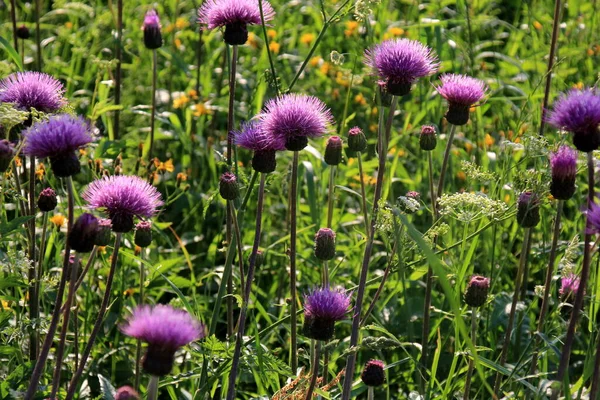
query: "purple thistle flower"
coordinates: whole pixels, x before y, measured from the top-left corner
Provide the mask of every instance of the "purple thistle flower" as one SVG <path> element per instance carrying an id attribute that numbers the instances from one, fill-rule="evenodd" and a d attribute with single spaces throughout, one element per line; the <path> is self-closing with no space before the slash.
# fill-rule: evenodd
<path id="1" fill-rule="evenodd" d="M 126 323 L 120 327 L 121 331 L 128 336 L 142 340 L 148 344 L 148 348 L 143 360 L 143 368 L 147 373 L 157 376 L 167 375 L 171 370 L 173 365 L 175 352 L 181 347 L 186 345 L 205 336 L 205 329 L 203 325 L 184 310 L 176 309 L 169 305 L 160 304 L 152 307 L 147 305 L 138 306 L 134 311 L 132 315 Z"/>
<path id="2" fill-rule="evenodd" d="M 600 96 L 597 91 L 593 89 L 577 90 L 574 89 L 562 95 L 555 104 L 553 110 L 549 115 L 547 119 L 549 123 L 557 128 L 566 130 L 573 134 L 573 143 L 578 150 L 584 152 L 589 152 L 598 149 L 600 145 Z"/>
<path id="3" fill-rule="evenodd" d="M 561 146 L 558 151 L 550 154 L 550 160 L 552 176 L 550 191 L 553 197 L 560 200 L 567 200 L 571 198 L 575 192 L 575 185 L 577 170 L 577 152 L 569 147 L 567 146 Z"/>
<path id="4" fill-rule="evenodd" d="M 114 400 L 138 400 L 141 398 L 140 397 L 137 391 L 133 388 L 129 386 L 123 386 L 118 389 L 117 390 L 114 397 Z"/>
<path id="5" fill-rule="evenodd" d="M 89 185 L 82 195 L 92 209 L 103 208 L 108 214 L 112 222 L 112 227 L 114 232 L 128 232 L 134 227 L 133 220 L 134 216 L 149 218 L 155 215 L 159 207 L 163 205 L 161 198 L 161 194 L 155 188 L 142 178 L 135 176 L 119 175 L 121 176 L 111 176 L 96 180 Z"/>
<path id="6" fill-rule="evenodd" d="M 270 135 L 279 141 L 284 142 L 286 149 L 293 151 L 299 151 L 306 147 L 308 143 L 308 138 L 314 138 L 322 136 L 326 133 L 328 128 L 333 122 L 333 117 L 330 111 L 322 101 L 313 96 L 298 94 L 286 94 L 270 100 L 266 104 L 263 111 L 259 116 L 261 123 L 262 130 L 268 135 Z"/>
<path id="7" fill-rule="evenodd" d="M 143 24 L 142 29 L 144 33 L 144 43 L 147 49 L 156 49 L 161 47 L 163 43 L 161 32 L 161 26 L 159 17 L 157 12 L 155 9 L 151 9 L 146 12 Z"/>
<path id="8" fill-rule="evenodd" d="M 48 113 L 55 112 L 67 103 L 63 96 L 65 90 L 61 82 L 49 75 L 44 73 L 30 71 L 13 73 L 0 81 L 0 103 L 15 103 L 18 108 L 27 112 L 32 108 L 42 112 Z"/>
<path id="9" fill-rule="evenodd" d="M 441 85 L 435 87 L 437 92 L 448 101 L 449 108 L 446 117 L 449 123 L 456 125 L 463 125 L 467 123 L 469 119 L 469 108 L 483 99 L 487 90 L 486 84 L 481 80 L 464 75 L 456 74 L 445 74 L 440 77 Z"/>
<path id="10" fill-rule="evenodd" d="M 586 230 L 587 234 L 595 234 L 600 233 L 600 205 L 594 203 L 590 205 L 590 206 L 587 212 L 587 218 L 588 224 Z"/>
<path id="11" fill-rule="evenodd" d="M 410 92 L 412 84 L 419 78 L 432 75 L 438 70 L 439 66 L 438 60 L 431 49 L 418 41 L 406 39 L 394 39 L 387 40 L 366 50 L 365 55 L 365 63 L 373 69 L 373 74 L 379 77 L 385 83 L 384 87 L 387 92 L 393 95 L 402 96 L 406 95 Z"/>
<path id="12" fill-rule="evenodd" d="M 350 293 L 346 294 L 342 289 L 332 290 L 327 286 L 322 288 L 317 288 L 304 295 L 305 302 L 304 309 L 305 322 L 304 325 L 304 332 L 307 337 L 318 340 L 328 340 L 333 337 L 335 322 L 344 319 L 349 311 L 351 295 Z"/>
<path id="13" fill-rule="evenodd" d="M 572 273 L 568 275 L 561 278 L 561 286 L 559 290 L 559 294 L 564 301 L 576 294 L 579 288 L 580 282 L 580 278 L 576 275 Z"/>
<path id="14" fill-rule="evenodd" d="M 90 133 L 91 128 L 89 124 L 80 117 L 76 117 L 66 114 L 60 114 L 49 118 L 48 120 L 39 122 L 27 129 L 23 134 L 25 142 L 23 152 L 28 155 L 34 156 L 39 159 L 48 158 L 50 159 L 52 169 L 55 175 L 59 177 L 66 177 L 71 176 L 79 172 L 80 168 L 80 163 L 75 151 L 84 147 L 92 141 L 92 137 Z"/>
<path id="15" fill-rule="evenodd" d="M 252 162 L 252 168 L 258 172 L 267 173 L 273 172 L 276 167 L 276 151 L 285 150 L 285 144 L 281 139 L 277 139 L 262 130 L 260 124 L 256 121 L 246 123 L 242 124 L 240 131 L 233 131 L 234 141 L 237 145 L 254 151 Z"/>
<path id="16" fill-rule="evenodd" d="M 259 5 L 258 1 L 262 1 L 263 16 L 265 22 L 273 19 L 275 15 L 273 8 L 269 2 L 265 0 L 206 0 L 198 11 L 198 22 L 207 26 L 209 30 L 225 26 L 224 39 L 227 44 L 234 45 L 242 45 L 246 43 L 248 36 L 247 25 L 259 25 L 262 23 Z"/>

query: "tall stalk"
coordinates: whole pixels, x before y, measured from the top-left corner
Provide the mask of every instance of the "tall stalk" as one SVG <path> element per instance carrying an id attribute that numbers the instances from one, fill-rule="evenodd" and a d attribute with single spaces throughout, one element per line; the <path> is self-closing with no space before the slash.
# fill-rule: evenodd
<path id="1" fill-rule="evenodd" d="M 297 219 L 297 196 L 298 174 L 298 170 L 299 152 L 294 150 L 293 155 L 291 180 L 290 201 L 290 281 L 291 311 L 290 320 L 291 330 L 291 368 L 294 375 L 296 374 L 298 365 L 297 344 L 297 305 L 296 282 L 296 263 Z"/>
<path id="2" fill-rule="evenodd" d="M 16 13 L 16 5 L 15 0 L 11 0 L 11 5 L 10 16 L 12 25 L 13 41 L 13 46 L 16 52 L 17 50 L 18 52 L 18 39 L 17 34 Z"/>
<path id="3" fill-rule="evenodd" d="M 34 398 L 40 378 L 43 372 L 46 362 L 54 337 L 60 317 L 62 301 L 66 285 L 67 272 L 70 255 L 70 248 L 69 235 L 71 231 L 73 223 L 74 200 L 72 178 L 68 176 L 65 181 L 66 185 L 68 200 L 68 211 L 67 234 L 65 244 L 65 253 L 63 261 L 63 266 L 60 280 L 56 297 L 56 302 L 51 319 L 47 334 L 36 362 L 27 391 L 25 395 L 25 400 L 30 400 Z"/>
<path id="4" fill-rule="evenodd" d="M 311 400 L 313 397 L 313 393 L 316 386 L 319 371 L 320 349 L 320 341 L 316 341 L 312 338 L 311 348 L 312 346 L 312 363 L 311 378 L 310 382 L 309 387 L 306 394 L 305 400 Z"/>
<path id="5" fill-rule="evenodd" d="M 362 163 L 361 152 L 357 152 L 356 156 L 358 161 L 359 175 L 360 179 L 361 197 L 361 204 L 363 215 L 364 222 L 365 226 L 365 236 L 368 241 L 369 235 L 369 229 L 368 212 L 366 202 L 366 195 L 364 177 L 363 167 Z"/>
<path id="6" fill-rule="evenodd" d="M 503 367 L 506 361 L 511 341 L 512 333 L 516 312 L 522 280 L 528 254 L 527 255 L 527 250 L 531 236 L 531 228 L 524 228 L 524 239 L 522 245 L 520 260 L 517 274 L 510 312 L 500 359 L 499 365 Z M 494 387 L 494 394 L 498 397 L 502 380 L 502 376 L 501 372 L 497 372 Z"/>
<path id="7" fill-rule="evenodd" d="M 235 397 L 235 384 L 239 367 L 239 363 L 245 330 L 246 317 L 251 290 L 254 277 L 256 262 L 260 240 L 262 225 L 262 217 L 264 197 L 264 193 L 266 174 L 261 173 L 258 195 L 257 211 L 254 242 L 249 262 L 248 273 L 244 290 L 242 308 L 240 312 L 236 342 L 229 379 L 227 396 L 227 400 L 233 400 Z"/>
<path id="8" fill-rule="evenodd" d="M 554 224 L 553 235 L 546 274 L 543 298 L 542 304 L 538 321 L 537 330 L 538 334 L 533 344 L 532 357 L 530 369 L 530 373 L 532 376 L 535 372 L 537 367 L 537 362 L 539 354 L 538 347 L 540 343 L 540 338 L 539 334 L 544 332 L 545 318 L 549 307 L 549 303 L 552 280 L 554 272 L 554 264 L 555 264 L 558 239 L 560 235 L 560 225 L 564 203 L 564 200 L 559 200 L 557 206 L 557 213 Z"/>
<path id="9" fill-rule="evenodd" d="M 102 326 L 104 316 L 107 310 L 111 294 L 111 290 L 117 264 L 118 264 L 118 255 L 120 247 L 122 232 L 117 232 L 116 234 L 110 270 L 107 278 L 105 291 L 95 324 L 90 334 L 87 345 L 82 354 L 80 365 L 74 374 L 70 382 L 67 395 L 65 400 L 71 400 L 77 390 L 79 378 L 80 379 L 87 362 L 89 356 L 93 347 L 97 336 Z"/>
<path id="10" fill-rule="evenodd" d="M 567 334 L 564 343 L 556 379 L 561 386 L 568 367 L 575 335 L 575 329 L 578 323 L 579 315 L 583 305 L 586 287 L 588 282 L 591 260 L 591 252 L 590 244 L 592 240 L 592 234 L 588 230 L 590 225 L 589 218 L 589 214 L 587 212 L 585 233 L 583 262 L 580 279 L 580 283 L 576 294 L 567 331 Z M 594 165 L 592 152 L 587 152 L 588 183 L 588 200 L 587 209 L 594 203 Z M 556 400 L 562 389 L 558 388 L 553 393 L 551 399 Z"/>
<path id="11" fill-rule="evenodd" d="M 40 19 L 41 16 L 42 0 L 35 0 L 35 13 L 36 35 L 36 42 L 37 62 L 38 72 L 42 72 L 43 67 L 43 63 L 41 43 Z"/>
<path id="12" fill-rule="evenodd" d="M 115 80 L 115 97 L 114 102 L 117 107 L 121 104 L 121 88 L 122 54 L 122 36 L 123 26 L 122 22 L 123 8 L 123 0 L 117 0 L 117 16 L 116 45 L 116 57 Z M 114 139 L 118 141 L 120 134 L 120 110 L 116 108 L 114 116 L 113 129 Z"/>
<path id="13" fill-rule="evenodd" d="M 154 375 L 151 375 L 149 381 L 147 389 L 147 396 L 148 400 L 157 400 L 158 396 L 158 389 L 159 377 Z"/>
<path id="14" fill-rule="evenodd" d="M 75 294 L 75 288 L 80 260 L 79 254 L 76 252 L 76 257 L 70 269 L 69 288 L 66 301 L 65 300 L 63 315 L 63 321 L 59 338 L 59 344 L 55 353 L 55 367 L 53 376 L 52 389 L 50 398 L 52 399 L 56 398 L 57 391 L 60 386 L 61 373 L 64 350 L 69 323 L 71 308 Z"/>
<path id="15" fill-rule="evenodd" d="M 592 385 L 589 398 L 594 400 L 598 399 L 598 395 L 600 391 L 600 386 L 599 388 L 600 382 L 600 334 L 598 334 L 597 341 L 597 345 L 595 355 L 594 368 L 592 378 Z"/>
<path id="16" fill-rule="evenodd" d="M 139 391 L 141 372 L 142 343 L 140 339 L 136 339 L 136 343 L 135 374 L 134 388 Z M 138 304 L 143 306 L 145 299 L 144 300 L 145 279 L 145 267 L 143 259 L 143 250 L 140 254 L 139 286 L 139 297 Z"/>
<path id="17" fill-rule="evenodd" d="M 474 368 L 474 357 L 469 359 L 468 369 L 465 382 L 465 386 L 463 400 L 469 400 L 470 394 L 470 390 L 472 375 Z M 477 325 L 479 317 L 477 311 L 477 307 L 472 307 L 471 310 L 472 311 L 471 318 L 471 341 L 474 349 L 476 345 L 477 329 Z"/>
<path id="18" fill-rule="evenodd" d="M 349 347 L 357 346 L 358 341 L 359 331 L 362 308 L 362 304 L 364 297 L 369 264 L 373 247 L 378 212 L 386 166 L 387 150 L 388 143 L 387 142 L 388 132 L 384 132 L 383 119 L 381 116 L 378 133 L 379 139 L 379 163 L 370 226 L 370 233 L 366 243 L 361 269 L 352 325 L 352 329 Z M 349 400 L 351 394 L 352 384 L 356 360 L 356 353 L 352 353 L 347 357 L 346 366 L 346 370 L 343 387 L 342 400 Z M 389 109 L 388 122 L 385 126 L 385 130 L 391 130 L 391 125 L 397 102 L 397 97 L 393 96 Z"/>
<path id="19" fill-rule="evenodd" d="M 452 145 L 456 129 L 456 125 L 451 124 L 443 159 L 437 190 L 434 192 L 433 176 L 432 172 L 433 168 L 431 156 L 431 152 L 429 152 L 429 164 L 430 196 L 432 201 L 433 221 L 435 223 L 439 217 L 437 210 L 437 198 L 442 195 L 444 186 L 446 173 L 447 169 Z M 429 266 L 426 278 L 426 288 L 423 311 L 423 320 L 421 342 L 421 358 L 420 363 L 424 372 L 427 370 L 428 362 L 428 346 L 431 302 L 432 297 L 433 277 L 433 270 Z"/>
<path id="20" fill-rule="evenodd" d="M 148 156 L 148 167 L 152 166 L 154 145 L 155 127 L 156 101 L 157 72 L 157 49 L 152 50 L 153 55 L 152 68 L 152 96 L 151 111 L 150 142 Z"/>
<path id="21" fill-rule="evenodd" d="M 546 110 L 548 106 L 552 75 L 552 70 L 554 65 L 556 48 L 559 30 L 560 21 L 559 21 L 561 9 L 561 0 L 555 0 L 555 4 L 553 22 L 553 27 L 548 62 L 544 95 L 542 106 L 539 132 L 540 136 L 544 134 Z"/>
<path id="22" fill-rule="evenodd" d="M 30 155 L 29 159 L 30 163 L 29 178 L 29 191 L 28 195 L 29 203 L 28 207 L 31 218 L 28 223 L 29 225 L 29 259 L 32 261 L 30 265 L 28 273 L 29 273 L 29 303 L 30 319 L 34 319 L 37 306 L 32 303 L 36 301 L 35 284 L 36 273 L 35 270 L 36 248 L 35 220 L 36 210 L 35 187 L 35 178 L 36 174 L 35 167 L 35 157 Z M 38 352 L 36 334 L 32 333 L 30 336 L 30 360 L 35 360 Z"/>
<path id="23" fill-rule="evenodd" d="M 45 252 L 46 238 L 47 229 L 48 213 L 44 211 L 43 215 L 42 226 L 42 231 L 39 254 L 38 259 L 38 263 L 37 268 L 35 272 L 34 295 L 34 299 L 32 302 L 34 308 L 31 313 L 34 320 L 37 320 L 39 317 L 41 280 L 43 272 L 43 264 Z M 37 358 L 39 351 L 39 347 L 40 337 L 39 330 L 35 330 L 36 353 L 35 357 Z"/>

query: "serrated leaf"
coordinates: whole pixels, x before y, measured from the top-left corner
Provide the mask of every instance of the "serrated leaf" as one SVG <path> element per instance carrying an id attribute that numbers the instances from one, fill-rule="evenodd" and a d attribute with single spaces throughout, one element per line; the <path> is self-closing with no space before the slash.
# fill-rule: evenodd
<path id="1" fill-rule="evenodd" d="M 0 237 L 4 238 L 4 236 L 13 231 L 17 229 L 26 222 L 32 219 L 34 216 L 28 215 L 30 216 L 24 216 L 18 217 L 6 223 L 3 223 L 0 227 Z"/>

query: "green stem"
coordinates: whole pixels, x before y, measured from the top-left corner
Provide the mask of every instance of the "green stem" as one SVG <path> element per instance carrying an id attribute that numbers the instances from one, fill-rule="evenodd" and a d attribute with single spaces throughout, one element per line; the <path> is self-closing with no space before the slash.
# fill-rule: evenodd
<path id="1" fill-rule="evenodd" d="M 465 383 L 465 387 L 464 391 L 463 400 L 469 400 L 470 394 L 470 390 L 472 375 L 474 368 L 474 358 L 470 358 L 469 361 L 468 369 Z M 478 316 L 476 307 L 472 307 L 471 322 L 471 340 L 474 348 L 476 345 L 477 328 Z"/>
<path id="2" fill-rule="evenodd" d="M 297 344 L 297 317 L 296 313 L 297 305 L 296 282 L 296 258 L 297 224 L 297 196 L 298 174 L 298 170 L 299 152 L 294 150 L 293 154 L 290 197 L 290 284 L 291 308 L 291 318 L 290 322 L 291 326 L 291 366 L 293 375 L 296 374 L 298 365 Z"/>
<path id="3" fill-rule="evenodd" d="M 266 50 L 268 55 L 269 62 L 274 84 L 275 84 L 276 92 L 278 94 L 280 93 L 279 84 L 274 64 L 272 56 L 269 45 L 269 40 L 265 23 L 264 17 L 264 13 L 262 4 L 262 0 L 259 0 L 258 2 L 261 20 L 261 25 L 266 46 Z"/>
<path id="4" fill-rule="evenodd" d="M 152 165 L 154 145 L 155 127 L 156 103 L 156 97 L 157 75 L 157 50 L 153 48 L 152 53 L 152 90 L 151 109 L 150 142 L 148 154 L 148 169 Z"/>
<path id="5" fill-rule="evenodd" d="M 147 389 L 147 394 L 148 400 L 157 400 L 158 396 L 158 389 L 159 377 L 154 375 L 150 375 L 149 383 Z"/>
<path id="6" fill-rule="evenodd" d="M 369 230 L 368 211 L 366 203 L 366 194 L 364 178 L 364 172 L 362 163 L 361 152 L 357 152 L 356 156 L 358 161 L 359 175 L 360 180 L 361 196 L 361 204 L 363 215 L 364 222 L 365 226 L 365 236 L 368 241 L 369 237 Z"/>
<path id="7" fill-rule="evenodd" d="M 315 389 L 319 371 L 320 355 L 320 341 L 315 341 L 313 338 L 311 341 L 311 347 L 313 358 L 310 384 L 308 390 L 306 394 L 305 400 L 311 400 L 313 396 L 314 389 Z"/>
<path id="8" fill-rule="evenodd" d="M 140 339 L 138 339 L 136 345 L 135 373 L 135 379 L 134 387 L 138 392 L 140 387 L 141 367 L 142 343 Z M 140 255 L 139 280 L 139 299 L 138 304 L 143 305 L 145 301 L 145 292 L 144 294 L 145 286 L 145 267 L 143 259 L 143 249 Z"/>
<path id="9" fill-rule="evenodd" d="M 443 192 L 444 183 L 451 149 L 453 140 L 455 135 L 456 125 L 451 125 L 447 143 L 445 150 L 444 156 L 439 179 L 437 191 L 437 196 L 441 196 Z"/>

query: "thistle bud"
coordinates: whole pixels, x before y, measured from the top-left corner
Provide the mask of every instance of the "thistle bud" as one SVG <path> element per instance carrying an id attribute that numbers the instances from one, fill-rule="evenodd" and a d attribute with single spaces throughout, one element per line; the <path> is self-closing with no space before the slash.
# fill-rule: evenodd
<path id="1" fill-rule="evenodd" d="M 435 126 L 431 125 L 424 125 L 421 127 L 421 131 L 419 139 L 420 148 L 425 151 L 431 151 L 435 149 L 437 144 L 436 130 Z"/>
<path id="2" fill-rule="evenodd" d="M 144 43 L 146 48 L 154 50 L 160 48 L 163 44 L 161 32 L 161 26 L 158 14 L 157 14 L 156 10 L 152 9 L 146 13 L 143 24 L 142 29 L 144 33 Z"/>
<path id="3" fill-rule="evenodd" d="M 90 252 L 93 248 L 95 244 L 98 228 L 98 219 L 90 213 L 84 213 L 75 221 L 68 238 L 71 249 L 77 252 L 84 253 Z"/>
<path id="4" fill-rule="evenodd" d="M 375 387 L 383 385 L 385 381 L 384 364 L 382 361 L 373 359 L 366 363 L 363 370 L 361 374 L 361 379 L 366 386 L 371 386 Z"/>
<path id="5" fill-rule="evenodd" d="M 539 223 L 540 219 L 539 211 L 540 203 L 538 196 L 532 192 L 523 192 L 519 197 L 518 201 L 517 214 L 517 221 L 520 226 L 524 228 L 530 228 L 534 227 Z"/>
<path id="6" fill-rule="evenodd" d="M 230 45 L 243 45 L 247 42 L 249 34 L 247 28 L 247 24 L 243 22 L 236 22 L 225 25 L 224 38 L 223 36 L 225 42 Z"/>
<path id="7" fill-rule="evenodd" d="M 16 36 L 21 39 L 25 40 L 30 38 L 30 32 L 28 28 L 24 25 L 22 25 L 16 29 Z"/>
<path id="8" fill-rule="evenodd" d="M 96 236 L 95 243 L 98 246 L 107 246 L 111 242 L 112 228 L 112 221 L 109 219 L 105 219 L 103 218 L 98 220 L 98 228 Z"/>
<path id="9" fill-rule="evenodd" d="M 152 240 L 152 229 L 150 221 L 140 221 L 136 226 L 134 241 L 135 245 L 142 248 L 147 247 L 151 244 Z"/>
<path id="10" fill-rule="evenodd" d="M 226 172 L 220 176 L 219 187 L 220 194 L 224 200 L 235 200 L 239 195 L 239 191 L 238 182 L 236 176 L 230 172 Z"/>
<path id="11" fill-rule="evenodd" d="M 577 170 L 577 152 L 566 146 L 561 146 L 556 153 L 551 153 L 550 158 L 552 177 L 550 188 L 550 192 L 555 199 L 562 200 L 567 200 L 571 198 L 575 192 L 575 185 Z"/>
<path id="12" fill-rule="evenodd" d="M 343 142 L 339 136 L 331 136 L 327 141 L 325 150 L 324 157 L 325 162 L 329 165 L 337 165 L 341 163 L 342 159 L 342 154 Z"/>
<path id="13" fill-rule="evenodd" d="M 57 196 L 54 190 L 50 188 L 44 188 L 41 192 L 38 198 L 37 205 L 39 209 L 43 212 L 49 212 L 55 209 L 57 205 Z"/>
<path id="14" fill-rule="evenodd" d="M 315 240 L 314 253 L 317 258 L 321 260 L 332 260 L 335 256 L 335 232 L 328 228 L 321 228 L 315 236 Z"/>
<path id="15" fill-rule="evenodd" d="M 360 152 L 364 151 L 367 147 L 368 143 L 364 133 L 359 127 L 354 127 L 349 130 L 348 135 L 348 147 L 350 151 L 355 152 Z"/>
<path id="16" fill-rule="evenodd" d="M 468 284 L 464 295 L 464 299 L 466 304 L 472 307 L 480 307 L 486 303 L 490 285 L 490 279 L 485 277 L 476 275 L 472 276 Z"/>
<path id="17" fill-rule="evenodd" d="M 0 173 L 7 171 L 14 156 L 14 147 L 8 140 L 4 139 L 0 141 Z"/>
<path id="18" fill-rule="evenodd" d="M 255 171 L 263 173 L 270 173 L 276 170 L 276 151 L 270 150 L 264 150 L 262 151 L 255 151 L 253 155 L 252 162 L 252 166 Z"/>

